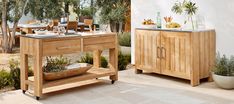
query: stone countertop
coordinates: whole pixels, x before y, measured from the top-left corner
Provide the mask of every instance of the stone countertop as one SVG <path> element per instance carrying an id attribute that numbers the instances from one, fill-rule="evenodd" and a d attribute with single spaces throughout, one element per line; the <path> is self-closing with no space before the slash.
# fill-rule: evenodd
<path id="1" fill-rule="evenodd" d="M 178 29 L 172 28 L 174 29 L 164 28 L 160 29 L 156 28 L 136 28 L 136 30 L 146 30 L 159 31 L 163 31 L 176 32 L 201 32 L 213 30 L 215 29 L 200 29 L 194 30 L 182 29 Z"/>
<path id="2" fill-rule="evenodd" d="M 49 39 L 64 38 L 69 38 L 82 37 L 80 38 L 87 37 L 91 37 L 102 36 L 111 35 L 115 35 L 115 33 L 107 32 L 95 32 L 91 33 L 89 32 L 85 32 L 83 33 L 69 33 L 65 35 L 60 35 L 56 34 L 58 35 L 51 33 L 53 34 L 49 34 L 41 35 L 34 34 L 20 35 L 23 37 L 38 39 Z"/>

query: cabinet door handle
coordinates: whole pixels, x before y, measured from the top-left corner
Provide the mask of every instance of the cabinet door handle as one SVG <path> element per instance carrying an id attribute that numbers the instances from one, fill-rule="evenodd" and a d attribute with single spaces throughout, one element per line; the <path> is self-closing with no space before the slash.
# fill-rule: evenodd
<path id="1" fill-rule="evenodd" d="M 161 55 L 163 56 L 161 56 L 164 60 L 166 57 L 166 49 L 163 47 L 161 47 Z"/>
<path id="2" fill-rule="evenodd" d="M 158 45 L 157 50 L 157 58 L 161 58 L 162 57 L 158 54 L 161 54 L 161 49 Z"/>

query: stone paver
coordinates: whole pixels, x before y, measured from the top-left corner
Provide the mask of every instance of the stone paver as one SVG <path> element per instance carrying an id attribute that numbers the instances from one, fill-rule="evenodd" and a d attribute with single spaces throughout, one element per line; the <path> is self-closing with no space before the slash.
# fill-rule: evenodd
<path id="1" fill-rule="evenodd" d="M 0 95 L 0 104 L 234 104 L 234 90 L 226 90 L 220 89 L 215 86 L 213 82 L 204 82 L 199 86 L 195 87 L 191 87 L 188 81 L 173 78 L 159 75 L 151 74 L 142 74 L 136 75 L 133 70 L 127 70 L 119 72 L 119 81 L 112 85 L 111 85 L 109 80 L 101 81 L 103 82 L 93 84 L 60 91 L 49 93 L 43 96 L 42 100 L 36 101 L 35 98 L 28 94 L 24 95 L 20 90 L 7 92 Z"/>

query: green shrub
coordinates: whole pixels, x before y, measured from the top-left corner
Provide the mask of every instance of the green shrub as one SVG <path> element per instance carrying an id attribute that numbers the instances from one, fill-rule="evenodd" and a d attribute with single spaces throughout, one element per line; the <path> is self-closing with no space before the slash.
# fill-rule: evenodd
<path id="1" fill-rule="evenodd" d="M 131 63 L 131 54 L 126 54 L 128 55 L 123 55 L 125 56 L 128 63 Z"/>
<path id="2" fill-rule="evenodd" d="M 86 55 L 81 57 L 81 59 L 76 62 L 80 63 L 86 63 L 93 64 L 93 56 L 87 53 L 86 54 Z M 108 67 L 108 62 L 105 57 L 101 56 L 101 67 L 106 68 Z"/>
<path id="3" fill-rule="evenodd" d="M 9 73 L 3 69 L 1 70 L 0 71 L 0 89 L 5 87 L 11 85 L 11 77 Z"/>
<path id="4" fill-rule="evenodd" d="M 87 53 L 86 52 L 85 56 L 82 56 L 80 60 L 76 61 L 79 63 L 86 63 L 93 64 L 93 59 L 92 55 L 91 55 Z"/>
<path id="5" fill-rule="evenodd" d="M 11 85 L 16 89 L 20 89 L 20 70 L 19 65 L 20 65 L 19 61 L 12 59 L 9 61 L 10 74 L 11 80 Z"/>
<path id="6" fill-rule="evenodd" d="M 10 74 L 9 72 L 10 76 L 10 78 L 11 86 L 12 86 L 16 89 L 20 89 L 20 69 L 19 65 L 20 65 L 19 61 L 12 59 L 9 61 Z M 31 68 L 32 67 L 29 67 L 28 76 L 33 76 L 33 72 Z"/>
<path id="7" fill-rule="evenodd" d="M 80 11 L 81 16 L 87 16 L 92 17 L 92 12 L 90 8 L 88 7 L 84 7 L 86 8 L 82 8 Z"/>
<path id="8" fill-rule="evenodd" d="M 106 68 L 108 67 L 108 62 L 105 57 L 102 56 L 101 59 L 101 67 Z"/>
<path id="9" fill-rule="evenodd" d="M 11 69 L 10 74 L 11 78 L 11 82 L 12 86 L 16 89 L 20 89 L 20 69 L 18 68 L 14 69 Z"/>
<path id="10" fill-rule="evenodd" d="M 123 71 L 121 70 L 126 70 L 126 66 L 128 65 L 128 61 L 126 55 L 124 55 L 120 52 L 119 51 L 118 58 L 118 70 Z"/>
<path id="11" fill-rule="evenodd" d="M 128 32 L 126 32 L 122 34 L 118 34 L 119 45 L 122 46 L 131 47 L 131 34 Z"/>
<path id="12" fill-rule="evenodd" d="M 216 62 L 215 67 L 213 70 L 214 73 L 218 75 L 227 76 L 234 76 L 234 56 L 232 56 L 229 58 L 228 58 L 224 55 L 221 57 L 219 53 L 216 58 Z"/>

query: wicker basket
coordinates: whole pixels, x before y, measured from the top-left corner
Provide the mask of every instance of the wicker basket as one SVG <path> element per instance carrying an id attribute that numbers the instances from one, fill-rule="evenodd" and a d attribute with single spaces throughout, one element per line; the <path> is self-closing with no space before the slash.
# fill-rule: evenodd
<path id="1" fill-rule="evenodd" d="M 44 72 L 43 75 L 44 80 L 49 81 L 56 80 L 64 78 L 71 77 L 84 74 L 91 68 L 92 68 L 92 65 L 88 64 L 86 65 L 88 66 L 76 68 L 62 71 L 58 72 L 52 72 L 50 73 Z"/>

